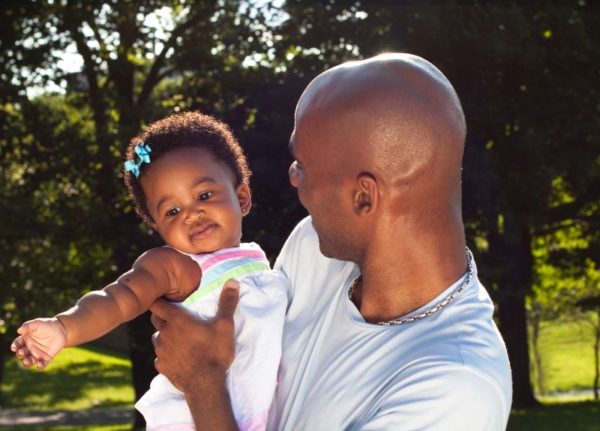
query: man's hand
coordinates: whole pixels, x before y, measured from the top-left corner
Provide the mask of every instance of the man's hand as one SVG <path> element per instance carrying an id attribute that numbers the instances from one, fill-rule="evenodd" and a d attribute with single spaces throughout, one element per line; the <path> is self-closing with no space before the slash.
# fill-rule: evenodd
<path id="1" fill-rule="evenodd" d="M 17 331 L 20 335 L 11 343 L 11 349 L 26 368 L 36 365 L 38 369 L 44 369 L 66 344 L 67 336 L 65 329 L 60 321 L 56 318 L 38 318 L 24 323 Z"/>
<path id="2" fill-rule="evenodd" d="M 211 387 L 224 388 L 226 373 L 234 358 L 235 353 L 233 316 L 239 299 L 239 284 L 231 279 L 225 284 L 219 300 L 219 308 L 214 321 L 203 321 L 187 310 L 161 299 L 157 300 L 150 308 L 152 312 L 152 323 L 158 331 L 152 336 L 156 355 L 155 366 L 158 371 L 165 376 L 180 390 L 186 394 Z"/>
<path id="3" fill-rule="evenodd" d="M 218 311 L 214 320 L 208 322 L 199 319 L 187 310 L 159 299 L 149 308 L 153 312 L 152 323 L 159 332 L 152 335 L 156 354 L 155 368 L 169 379 L 185 396 L 197 429 L 214 430 L 238 430 L 235 420 L 226 387 L 226 373 L 234 358 L 235 353 L 233 316 L 239 299 L 239 284 L 231 280 L 225 284 L 220 296 Z"/>

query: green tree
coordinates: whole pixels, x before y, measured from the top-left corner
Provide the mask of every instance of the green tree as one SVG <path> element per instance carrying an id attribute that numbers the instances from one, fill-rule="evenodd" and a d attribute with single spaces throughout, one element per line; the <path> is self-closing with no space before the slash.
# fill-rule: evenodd
<path id="1" fill-rule="evenodd" d="M 0 205 L 4 219 L 0 229 L 0 271 L 3 281 L 0 296 L 0 342 L 2 355 L 8 351 L 8 344 L 14 337 L 16 327 L 27 317 L 55 312 L 71 303 L 80 292 L 99 286 L 111 269 L 111 253 L 87 234 L 93 227 L 93 220 L 81 215 L 93 212 L 95 198 L 81 169 L 87 170 L 87 163 L 71 151 L 74 143 L 84 148 L 92 147 L 90 113 L 65 103 L 62 97 L 44 96 L 29 104 L 20 105 L 5 103 L 0 111 L 3 118 L 3 131 L 0 146 L 2 153 L 0 165 L 2 199 Z"/>

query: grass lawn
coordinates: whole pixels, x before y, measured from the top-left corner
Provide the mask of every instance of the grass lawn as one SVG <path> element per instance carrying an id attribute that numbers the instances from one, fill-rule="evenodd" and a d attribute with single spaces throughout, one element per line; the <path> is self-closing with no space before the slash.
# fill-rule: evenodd
<path id="1" fill-rule="evenodd" d="M 568 321 L 563 319 L 559 320 L 542 322 L 540 334 L 539 347 L 542 358 L 542 368 L 544 372 L 544 393 L 573 391 L 592 388 L 594 368 L 593 329 L 589 323 Z"/>
<path id="2" fill-rule="evenodd" d="M 509 422 L 507 429 L 509 431 L 562 431 L 566 430 L 587 431 L 600 431 L 600 402 L 583 402 L 556 404 L 548 404 L 538 408 L 525 410 L 513 410 Z"/>
<path id="3" fill-rule="evenodd" d="M 7 362 L 5 370 L 5 380 L 2 386 L 2 393 L 6 402 L 6 407 L 30 410 L 78 410 L 96 407 L 133 407 L 134 393 L 131 383 L 131 368 L 129 359 L 123 355 L 87 345 L 80 347 L 66 349 L 60 353 L 44 371 L 25 369 L 13 358 Z"/>

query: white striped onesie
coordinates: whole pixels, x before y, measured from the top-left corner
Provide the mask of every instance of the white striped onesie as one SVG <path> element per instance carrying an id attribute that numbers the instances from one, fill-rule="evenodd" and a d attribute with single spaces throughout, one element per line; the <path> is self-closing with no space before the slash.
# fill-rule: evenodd
<path id="1" fill-rule="evenodd" d="M 271 270 L 263 250 L 256 243 L 243 243 L 238 247 L 223 249 L 210 254 L 188 255 L 199 264 L 202 270 L 202 279 L 199 287 L 182 304 L 203 318 L 210 319 L 215 316 L 222 287 L 227 280 L 236 279 L 240 284 L 240 300 L 234 316 L 235 328 L 235 359 L 228 372 L 227 386 L 237 424 L 242 431 L 265 429 L 268 411 L 275 391 L 277 374 L 281 353 L 282 333 L 287 302 L 287 279 L 279 273 Z M 149 390 L 136 404 L 136 408 L 143 414 L 147 424 L 147 430 L 157 431 L 176 430 L 194 430 L 193 420 L 183 394 L 174 387 L 164 375 L 158 375 L 153 380 Z"/>

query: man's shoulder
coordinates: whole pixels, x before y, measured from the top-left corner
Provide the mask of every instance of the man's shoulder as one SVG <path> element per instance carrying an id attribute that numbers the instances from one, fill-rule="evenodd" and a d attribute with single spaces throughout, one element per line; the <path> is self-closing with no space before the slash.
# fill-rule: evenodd
<path id="1" fill-rule="evenodd" d="M 504 388 L 501 381 L 483 372 L 475 366 L 461 366 L 444 370 L 444 375 L 440 378 L 443 382 L 440 398 L 442 404 L 453 422 L 462 429 L 471 429 L 475 430 L 484 429 L 496 430 L 505 429 L 511 406 L 511 393 Z M 464 423 L 470 423 L 469 427 L 464 427 Z M 473 418 L 475 412 L 478 417 Z M 451 427 L 447 429 L 460 429 Z"/>
<path id="2" fill-rule="evenodd" d="M 410 410 L 415 413 L 426 410 L 430 407 L 446 412 L 447 420 L 456 422 L 457 428 L 451 426 L 443 429 L 504 429 L 510 410 L 512 394 L 511 372 L 505 347 L 487 309 L 474 313 L 468 311 L 475 308 L 473 301 L 465 298 L 441 314 L 436 325 L 426 327 L 418 336 L 419 340 L 412 352 L 413 356 L 404 370 L 396 376 L 391 394 L 389 408 L 400 405 L 414 404 Z M 473 428 L 463 428 L 457 425 L 475 411 L 480 411 L 479 422 L 472 422 Z M 429 407 L 427 400 L 420 400 L 419 393 L 427 393 L 435 402 Z M 422 429 L 439 429 L 431 423 L 431 427 L 423 425 Z"/>
<path id="3" fill-rule="evenodd" d="M 376 424 L 392 427 L 397 426 L 421 429 L 448 430 L 452 429 L 475 430 L 504 430 L 508 419 L 511 401 L 496 382 L 472 367 L 451 365 L 434 367 L 422 375 L 416 374 L 408 381 L 404 380 L 397 390 L 392 386 L 379 408 L 378 414 L 370 420 L 366 429 L 377 429 Z"/>
<path id="4" fill-rule="evenodd" d="M 318 238 L 316 233 L 312 224 L 312 220 L 311 216 L 306 216 L 296 225 L 290 234 L 286 242 L 286 246 L 289 243 L 294 243 L 300 241 L 314 241 L 318 247 Z"/>
<path id="5" fill-rule="evenodd" d="M 285 273 L 289 272 L 288 268 L 296 265 L 301 261 L 314 258 L 321 255 L 318 244 L 318 238 L 312 224 L 310 215 L 299 222 L 290 234 L 281 251 L 273 268 L 281 270 Z"/>
<path id="6" fill-rule="evenodd" d="M 289 280 L 290 294 L 290 300 L 294 298 L 305 297 L 307 301 L 314 302 L 314 292 L 320 292 L 318 297 L 333 295 L 337 291 L 333 287 L 339 284 L 355 266 L 353 263 L 330 258 L 323 255 L 320 250 L 318 237 L 313 227 L 311 218 L 307 217 L 299 222 L 286 241 L 274 265 L 274 269 L 281 272 Z M 295 295 L 298 291 L 300 296 Z M 297 304 L 303 303 L 297 301 Z"/>
<path id="7" fill-rule="evenodd" d="M 430 397 L 459 423 L 461 419 L 478 410 L 482 411 L 481 421 L 490 421 L 468 429 L 502 429 L 508 416 L 512 395 L 511 372 L 506 350 L 492 318 L 493 307 L 476 279 L 456 301 L 428 320 L 413 323 L 412 348 L 410 352 L 405 352 L 406 367 L 394 377 L 394 383 L 389 393 L 390 397 L 388 407 L 392 409 L 400 405 L 406 407 L 408 403 L 413 406 L 409 409 L 415 414 L 428 408 L 427 400 L 420 401 L 418 393 L 428 393 Z M 423 425 L 420 429 L 440 429 L 433 425 L 427 426 Z M 466 429 L 449 427 L 442 429 Z"/>

